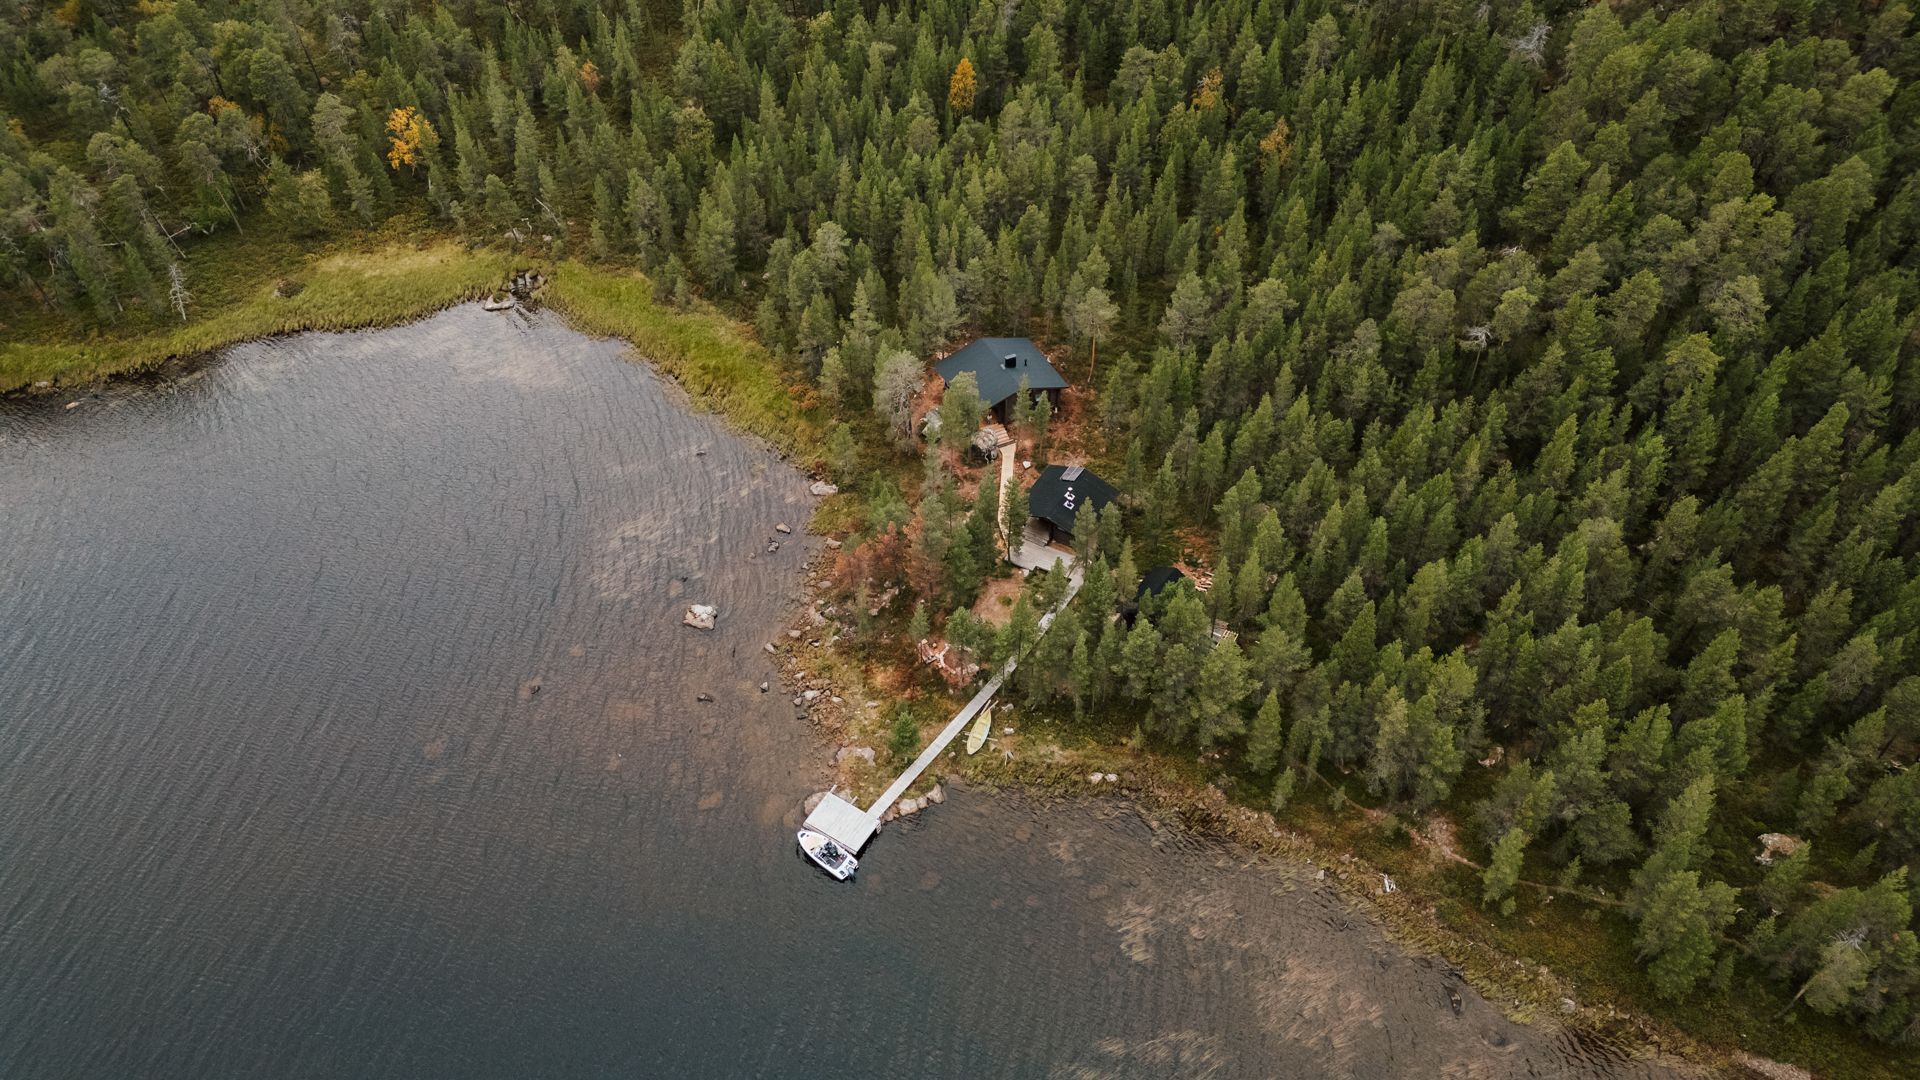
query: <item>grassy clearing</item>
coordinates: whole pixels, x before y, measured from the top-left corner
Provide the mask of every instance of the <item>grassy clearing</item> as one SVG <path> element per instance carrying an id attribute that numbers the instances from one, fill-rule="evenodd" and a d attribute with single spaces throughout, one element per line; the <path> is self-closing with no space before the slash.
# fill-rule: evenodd
<path id="1" fill-rule="evenodd" d="M 552 268 L 542 298 L 583 332 L 624 339 L 654 365 L 677 380 L 695 400 L 728 418 L 732 423 L 809 462 L 817 463 L 825 444 L 821 421 L 804 388 L 788 385 L 773 357 L 737 322 L 711 310 L 676 311 L 654 301 L 652 282 L 636 271 L 607 268 L 568 261 Z"/>
<path id="2" fill-rule="evenodd" d="M 165 313 L 136 312 L 110 328 L 86 330 L 71 320 L 40 309 L 9 308 L 0 317 L 0 393 L 46 381 L 63 386 L 141 370 L 245 340 L 301 330 L 337 330 L 396 324 L 489 292 L 504 282 L 517 257 L 502 252 L 470 249 L 410 219 L 397 219 L 378 231 L 350 235 L 316 249 L 252 234 L 225 234 L 194 244 L 184 262 L 195 298 L 185 325 Z M 298 283 L 298 291 L 284 297 L 274 295 L 280 281 Z"/>

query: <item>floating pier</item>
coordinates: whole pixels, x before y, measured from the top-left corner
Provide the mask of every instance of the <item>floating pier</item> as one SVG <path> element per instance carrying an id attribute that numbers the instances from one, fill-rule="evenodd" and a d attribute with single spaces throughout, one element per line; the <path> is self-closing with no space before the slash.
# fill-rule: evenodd
<path id="1" fill-rule="evenodd" d="M 954 716 L 905 771 L 865 810 L 830 791 L 806 819 L 805 827 L 834 839 L 849 851 L 857 853 L 879 827 L 880 818 L 919 778 L 989 703 L 1015 669 L 1021 656 L 1010 658 Z M 1060 603 L 1040 617 L 1036 639 L 1046 633 L 1056 616 L 1077 594 L 1083 581 L 1082 570 L 1077 565 L 1069 571 L 1067 590 Z"/>

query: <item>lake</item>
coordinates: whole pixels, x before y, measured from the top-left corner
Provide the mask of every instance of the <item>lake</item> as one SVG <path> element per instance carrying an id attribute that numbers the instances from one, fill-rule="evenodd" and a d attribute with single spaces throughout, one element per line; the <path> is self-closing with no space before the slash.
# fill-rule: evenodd
<path id="1" fill-rule="evenodd" d="M 0 1076 L 23 1078 L 968 1077 L 1647 1076 L 1660 1070 L 1568 1034 L 1511 1023 L 1436 959 L 1406 951 L 1307 867 L 1270 861 L 1153 824 L 1116 799 L 1049 800 L 969 789 L 877 836 L 854 883 L 837 885 L 805 862 L 792 841 L 802 799 L 825 783 L 829 750 L 777 689 L 764 645 L 792 616 L 809 555 L 807 478 L 705 414 L 616 343 L 587 339 L 550 317 L 489 313 L 469 305 L 396 330 L 295 336 L 236 347 L 175 377 L 119 383 L 93 394 L 0 403 Z M 720 607 L 713 633 L 679 625 L 690 602 Z M 797 530 L 769 555 L 777 522 Z"/>

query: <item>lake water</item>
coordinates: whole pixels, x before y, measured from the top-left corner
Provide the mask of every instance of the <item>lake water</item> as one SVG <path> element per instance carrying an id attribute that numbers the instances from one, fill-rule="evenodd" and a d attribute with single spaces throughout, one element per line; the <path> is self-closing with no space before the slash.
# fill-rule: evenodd
<path id="1" fill-rule="evenodd" d="M 241 346 L 177 379 L 117 385 L 85 398 L 0 403 L 0 1076 L 28 1078 L 962 1077 L 1641 1076 L 1656 1070 L 1566 1035 L 1512 1024 L 1435 960 L 1407 953 L 1307 870 L 1156 828 L 1115 800 L 1050 801 L 968 790 L 875 838 L 855 884 L 833 884 L 794 850 L 799 803 L 825 780 L 827 750 L 780 693 L 757 692 L 775 672 L 761 647 L 788 619 L 811 544 L 797 534 L 767 555 L 774 524 L 808 519 L 805 477 L 681 401 L 650 369 L 557 323 L 461 308 L 404 328 L 361 334 L 311 334 Z M 720 606 L 713 634 L 678 625 L 693 601 Z"/>

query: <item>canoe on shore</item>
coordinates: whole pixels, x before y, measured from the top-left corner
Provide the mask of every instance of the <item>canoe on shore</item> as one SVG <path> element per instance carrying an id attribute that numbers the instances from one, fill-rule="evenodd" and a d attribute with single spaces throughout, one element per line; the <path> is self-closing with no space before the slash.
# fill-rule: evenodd
<path id="1" fill-rule="evenodd" d="M 991 708 L 983 709 L 970 726 L 966 749 L 968 755 L 975 754 L 984 745 L 991 728 Z"/>

